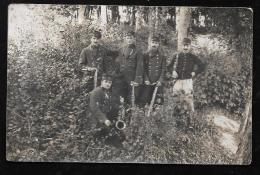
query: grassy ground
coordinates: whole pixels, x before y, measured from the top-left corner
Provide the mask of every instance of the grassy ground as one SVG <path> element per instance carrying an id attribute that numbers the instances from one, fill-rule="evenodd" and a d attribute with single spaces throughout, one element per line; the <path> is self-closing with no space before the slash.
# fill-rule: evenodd
<path id="1" fill-rule="evenodd" d="M 132 118 L 132 124 L 127 126 L 125 130 L 128 142 L 127 150 L 120 150 L 111 146 L 94 142 L 93 133 L 96 131 L 89 126 L 91 119 L 87 117 L 84 105 L 82 105 L 81 110 L 72 108 L 72 105 L 68 104 L 57 105 L 46 114 L 48 116 L 40 117 L 31 124 L 30 128 L 31 134 L 24 128 L 17 129 L 19 124 L 19 118 L 13 114 L 11 115 L 16 118 L 10 118 L 7 135 L 8 139 L 7 146 L 7 159 L 17 161 L 59 161 L 92 162 L 131 162 L 154 163 L 167 163 L 210 164 L 229 164 L 235 163 L 235 156 L 227 154 L 223 148 L 217 142 L 219 136 L 211 120 L 208 119 L 207 114 L 211 111 L 201 110 L 195 112 L 191 120 L 192 129 L 188 129 L 186 123 L 189 113 L 177 113 L 173 110 L 176 105 L 176 100 L 171 95 L 169 89 L 166 89 L 165 98 L 165 105 L 157 110 L 149 117 L 145 117 L 145 111 L 138 108 Z"/>

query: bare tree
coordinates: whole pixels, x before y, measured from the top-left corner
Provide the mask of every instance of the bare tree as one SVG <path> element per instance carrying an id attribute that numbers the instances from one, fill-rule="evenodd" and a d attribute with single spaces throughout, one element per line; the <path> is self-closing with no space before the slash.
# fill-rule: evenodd
<path id="1" fill-rule="evenodd" d="M 136 12 L 135 16 L 136 16 L 135 31 L 138 31 L 141 27 L 142 23 L 141 25 L 142 21 L 141 23 L 142 18 L 141 14 L 142 16 L 142 11 L 141 7 L 136 7 Z"/>
<path id="2" fill-rule="evenodd" d="M 86 19 L 85 14 L 86 5 L 79 5 L 78 8 L 78 14 L 77 19 L 78 17 L 78 22 L 79 24 L 83 24 Z"/>
<path id="3" fill-rule="evenodd" d="M 178 50 L 179 52 L 182 48 L 182 45 L 181 45 L 183 38 L 188 37 L 189 35 L 189 30 L 191 22 L 191 9 L 188 7 L 176 7 L 176 29 L 178 36 Z"/>
<path id="4" fill-rule="evenodd" d="M 100 8 L 101 8 L 100 19 L 100 27 L 102 27 L 102 29 L 105 29 L 105 27 L 107 23 L 107 6 L 102 5 Z"/>

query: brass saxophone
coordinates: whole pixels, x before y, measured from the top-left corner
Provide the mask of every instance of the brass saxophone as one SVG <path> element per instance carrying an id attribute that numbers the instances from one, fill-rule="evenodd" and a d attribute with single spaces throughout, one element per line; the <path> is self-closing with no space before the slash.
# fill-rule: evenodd
<path id="1" fill-rule="evenodd" d="M 126 111 L 125 113 L 124 101 L 122 100 L 121 99 L 123 99 L 124 98 L 120 97 L 120 102 L 121 103 L 120 108 L 118 115 L 118 120 L 117 120 L 115 125 L 118 130 L 124 130 L 126 128 L 126 124 L 124 120 L 125 119 L 125 115 Z"/>

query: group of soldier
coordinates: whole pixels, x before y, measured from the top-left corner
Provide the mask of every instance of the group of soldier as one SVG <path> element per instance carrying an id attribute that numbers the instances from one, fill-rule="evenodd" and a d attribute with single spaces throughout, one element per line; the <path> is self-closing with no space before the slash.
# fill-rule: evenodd
<path id="1" fill-rule="evenodd" d="M 204 65 L 197 56 L 190 52 L 191 40 L 188 38 L 184 38 L 182 51 L 172 57 L 170 64 L 166 64 L 166 57 L 160 45 L 160 39 L 158 35 L 152 34 L 147 51 L 144 54 L 136 45 L 136 37 L 133 31 L 126 32 L 124 36 L 124 42 L 122 46 L 119 50 L 115 51 L 110 50 L 101 45 L 102 34 L 98 31 L 94 31 L 91 40 L 91 44 L 87 47 L 83 49 L 80 55 L 79 64 L 80 69 L 84 72 L 84 77 L 92 77 L 87 80 L 88 87 L 90 92 L 90 98 L 89 103 L 90 111 L 97 124 L 97 128 L 102 128 L 96 133 L 96 137 L 105 140 L 113 142 L 116 137 L 108 137 L 111 130 L 115 130 L 115 124 L 118 119 L 118 112 L 122 103 L 124 107 L 129 108 L 135 105 L 140 108 L 144 108 L 150 105 L 155 89 L 156 93 L 155 103 L 158 106 L 163 105 L 164 101 L 163 94 L 166 79 L 173 81 L 172 88 L 173 93 L 180 91 L 184 92 L 189 97 L 187 101 L 192 111 L 194 111 L 193 98 L 193 87 L 192 78 L 204 70 Z M 119 146 L 126 139 L 121 132 L 117 132 L 119 136 Z"/>

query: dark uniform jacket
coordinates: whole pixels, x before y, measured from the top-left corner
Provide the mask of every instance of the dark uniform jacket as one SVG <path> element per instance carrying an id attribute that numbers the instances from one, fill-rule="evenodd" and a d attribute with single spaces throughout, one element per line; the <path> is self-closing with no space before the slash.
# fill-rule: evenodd
<path id="1" fill-rule="evenodd" d="M 151 83 L 155 83 L 157 81 L 161 81 L 162 83 L 165 74 L 166 68 L 166 59 L 162 54 L 161 50 L 156 50 L 152 49 L 154 50 L 150 50 L 144 54 L 144 81 L 145 81 L 149 80 Z"/>
<path id="2" fill-rule="evenodd" d="M 129 83 L 132 81 L 139 82 L 137 83 L 142 83 L 142 77 L 143 65 L 142 56 L 141 54 L 134 45 L 129 45 L 131 46 L 125 46 L 119 49 L 119 53 L 117 58 L 116 59 L 116 65 L 115 76 L 120 77 L 120 76 L 124 78 L 128 84 Z"/>
<path id="3" fill-rule="evenodd" d="M 96 118 L 98 122 L 104 123 L 108 118 L 107 114 L 108 114 L 112 107 L 111 102 L 111 95 L 109 91 L 101 87 L 98 87 L 91 91 L 90 96 L 90 110 L 92 114 L 92 116 Z"/>
<path id="4" fill-rule="evenodd" d="M 174 69 L 174 68 L 176 64 L 176 68 L 175 71 L 176 71 L 178 75 L 178 79 L 188 79 L 192 78 L 191 73 L 194 72 L 197 74 L 201 73 L 204 69 L 204 65 L 198 57 L 191 53 L 179 53 L 178 56 L 178 60 L 177 57 L 177 53 L 174 57 L 170 64 L 167 66 L 168 72 L 169 73 L 171 74 Z"/>
<path id="5" fill-rule="evenodd" d="M 79 63 L 79 67 L 85 66 L 97 68 L 99 72 L 99 74 L 105 73 L 109 71 L 109 67 L 112 59 L 109 57 L 115 57 L 117 56 L 117 52 L 115 51 L 111 51 L 102 46 L 98 46 L 94 47 L 91 45 L 89 45 L 89 46 L 83 49 L 80 55 Z"/>

